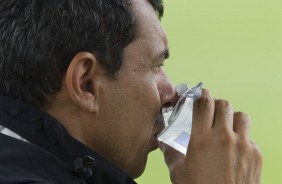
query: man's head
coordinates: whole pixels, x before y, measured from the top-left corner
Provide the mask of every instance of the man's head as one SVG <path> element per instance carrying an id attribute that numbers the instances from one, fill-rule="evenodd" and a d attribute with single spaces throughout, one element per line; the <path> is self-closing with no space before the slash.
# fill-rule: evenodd
<path id="1" fill-rule="evenodd" d="M 35 9 L 27 13 L 32 15 L 31 21 L 26 19 L 19 25 L 14 19 L 18 16 L 25 17 L 25 13 L 20 15 L 19 10 L 24 9 L 24 5 L 19 5 L 17 10 L 10 8 L 13 13 L 8 13 L 4 8 L 9 8 L 7 4 L 14 5 L 8 1 L 1 2 L 1 17 L 6 17 L 4 21 L 15 21 L 10 24 L 4 24 L 0 17 L 1 37 L 1 53 L 6 59 L 1 58 L 1 78 L 4 89 L 1 93 L 9 94 L 41 108 L 59 121 L 72 136 L 98 153 L 126 172 L 130 176 L 135 178 L 141 175 L 145 167 L 148 153 L 157 148 L 158 144 L 156 136 L 163 128 L 161 113 L 161 107 L 173 105 L 177 99 L 175 91 L 161 66 L 168 55 L 168 47 L 166 35 L 161 27 L 155 12 L 158 7 L 162 16 L 162 6 L 160 1 L 133 0 L 129 2 L 117 1 L 82 1 L 66 0 L 65 4 L 56 5 L 48 5 L 49 1 L 39 5 L 39 10 Z M 45 18 L 56 16 L 58 20 L 51 18 L 47 22 L 41 23 L 42 18 L 37 11 L 46 13 Z M 12 32 L 14 36 L 25 33 L 25 36 L 3 38 L 4 32 L 8 36 L 7 29 Z M 41 37 L 39 33 L 48 30 L 48 39 Z M 40 26 L 32 26 L 34 21 L 40 22 Z M 67 9 L 65 13 L 53 9 Z M 10 72 L 5 75 L 3 71 L 9 68 Z M 33 88 L 35 83 L 42 88 Z M 28 22 L 32 28 L 24 27 Z M 11 39 L 13 44 L 6 43 Z M 28 6 L 36 6 L 35 2 Z M 7 13 L 12 15 L 4 15 L 2 11 Z M 12 90 L 20 90 L 18 94 Z M 114 77 L 109 77 L 109 74 L 114 74 Z M 21 54 L 16 53 L 19 48 Z M 53 4 L 59 4 L 54 0 Z M 49 7 L 45 11 L 43 7 Z M 55 26 L 49 26 L 58 22 Z M 14 51 L 16 56 L 12 58 Z M 47 98 L 49 103 L 45 103 Z M 14 31 L 15 27 L 19 28 Z M 12 82 L 17 79 L 16 83 Z"/>
<path id="2" fill-rule="evenodd" d="M 2 0 L 0 3 L 0 44 L 0 93 L 9 95 L 24 101 L 38 107 L 45 106 L 50 97 L 58 92 L 61 88 L 61 81 L 69 65 L 72 58 L 80 51 L 87 51 L 94 54 L 97 58 L 98 62 L 102 65 L 109 75 L 116 73 L 121 68 L 123 57 L 123 49 L 133 40 L 136 33 L 135 24 L 135 18 L 132 14 L 130 1 L 126 0 L 85 0 L 81 1 L 71 0 L 61 0 L 63 1 L 49 0 L 40 1 L 32 0 Z M 150 0 L 153 7 L 162 15 L 163 9 L 162 4 L 160 0 Z"/>

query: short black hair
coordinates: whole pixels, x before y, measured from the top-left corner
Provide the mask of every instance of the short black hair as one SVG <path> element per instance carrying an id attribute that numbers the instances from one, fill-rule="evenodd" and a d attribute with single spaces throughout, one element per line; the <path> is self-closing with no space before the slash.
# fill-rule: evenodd
<path id="1" fill-rule="evenodd" d="M 72 58 L 80 51 L 88 51 L 92 53 L 97 57 L 99 62 L 109 74 L 113 75 L 119 70 L 122 64 L 123 53 L 123 49 L 133 40 L 136 33 L 134 17 L 130 7 L 130 0 L 0 0 L 0 93 L 6 95 L 16 98 L 39 108 L 43 106 L 47 103 L 50 96 L 57 93 L 61 88 L 62 79 Z M 149 0 L 149 1 L 161 18 L 163 14 L 163 9 L 162 0 Z"/>

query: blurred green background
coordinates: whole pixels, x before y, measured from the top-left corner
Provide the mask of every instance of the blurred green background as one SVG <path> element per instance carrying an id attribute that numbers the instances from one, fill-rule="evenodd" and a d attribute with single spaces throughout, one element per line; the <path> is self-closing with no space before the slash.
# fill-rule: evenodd
<path id="1" fill-rule="evenodd" d="M 259 146 L 264 158 L 262 177 L 262 184 L 282 184 L 282 123 L 281 119 L 282 113 L 282 44 L 282 0 L 276 0 L 191 0 L 165 0 L 165 13 L 161 23 L 168 34 L 171 56 L 165 65 L 165 70 L 174 84 L 185 82 L 192 86 L 202 81 L 205 88 L 209 89 L 214 97 L 228 99 L 236 111 L 243 111 L 248 113 L 252 120 L 251 139 L 255 140 Z M 168 171 L 160 151 L 156 151 L 150 154 L 145 173 L 136 181 L 140 184 L 170 184 Z"/>

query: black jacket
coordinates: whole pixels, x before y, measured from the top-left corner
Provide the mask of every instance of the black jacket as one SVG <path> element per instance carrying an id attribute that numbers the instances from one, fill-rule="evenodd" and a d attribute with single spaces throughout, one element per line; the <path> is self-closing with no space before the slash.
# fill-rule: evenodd
<path id="1" fill-rule="evenodd" d="M 22 141 L 0 133 L 0 184 L 33 184 L 37 183 L 44 184 L 95 184 L 135 184 L 135 182 L 123 172 L 96 153 L 70 136 L 66 130 L 53 118 L 47 114 L 27 104 L 12 98 L 0 95 L 0 124 L 23 137 L 29 142 Z"/>

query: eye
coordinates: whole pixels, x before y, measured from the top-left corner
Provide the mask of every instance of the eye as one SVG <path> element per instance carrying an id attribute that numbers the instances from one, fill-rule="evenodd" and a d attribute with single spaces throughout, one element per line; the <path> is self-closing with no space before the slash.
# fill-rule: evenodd
<path id="1" fill-rule="evenodd" d="M 160 64 L 156 66 L 155 66 L 152 68 L 154 72 L 160 72 L 160 71 L 164 65 L 163 63 L 161 64 Z"/>

